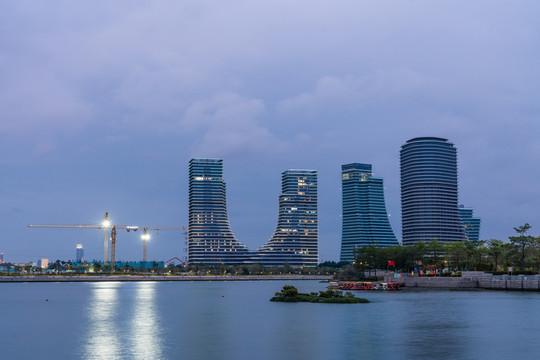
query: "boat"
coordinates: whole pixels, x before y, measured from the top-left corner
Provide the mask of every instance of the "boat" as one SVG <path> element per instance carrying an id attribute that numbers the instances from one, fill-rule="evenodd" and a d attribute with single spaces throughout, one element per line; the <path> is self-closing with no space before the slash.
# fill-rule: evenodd
<path id="1" fill-rule="evenodd" d="M 326 288 L 329 289 L 341 289 L 341 285 L 337 282 L 330 282 L 328 287 Z"/>
<path id="2" fill-rule="evenodd" d="M 401 290 L 401 287 L 399 283 L 388 283 L 380 282 L 382 283 L 364 282 L 342 282 L 344 283 L 331 282 L 327 289 L 352 290 L 365 290 L 372 291 L 370 290 L 385 291 L 394 291 Z"/>

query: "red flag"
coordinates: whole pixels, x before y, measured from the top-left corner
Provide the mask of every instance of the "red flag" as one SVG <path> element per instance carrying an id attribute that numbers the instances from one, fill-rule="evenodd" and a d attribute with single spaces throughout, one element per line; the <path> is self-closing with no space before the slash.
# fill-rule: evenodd
<path id="1" fill-rule="evenodd" d="M 388 266 L 395 266 L 395 261 L 391 260 L 388 260 Z"/>

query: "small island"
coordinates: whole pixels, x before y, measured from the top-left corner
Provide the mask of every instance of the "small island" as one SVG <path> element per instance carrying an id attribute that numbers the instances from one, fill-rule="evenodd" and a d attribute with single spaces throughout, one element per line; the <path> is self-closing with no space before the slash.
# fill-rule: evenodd
<path id="1" fill-rule="evenodd" d="M 319 293 L 313 292 L 309 294 L 299 293 L 296 287 L 286 284 L 281 292 L 276 292 L 274 297 L 271 298 L 270 301 L 279 302 L 300 302 L 323 303 L 338 303 L 342 304 L 347 303 L 369 303 L 369 300 L 355 297 L 351 292 L 348 292 L 343 295 L 342 291 L 329 290 L 325 291 L 320 291 Z"/>

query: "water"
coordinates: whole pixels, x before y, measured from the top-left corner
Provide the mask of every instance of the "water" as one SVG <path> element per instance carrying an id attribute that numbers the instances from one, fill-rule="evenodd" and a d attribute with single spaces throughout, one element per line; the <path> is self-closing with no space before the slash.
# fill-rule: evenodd
<path id="1" fill-rule="evenodd" d="M 480 291 L 430 291 L 406 290 L 394 293 L 361 292 L 357 294 L 372 300 L 371 304 L 349 304 L 271 303 L 268 299 L 285 284 L 293 284 L 303 292 L 323 290 L 326 285 L 313 281 L 253 281 L 245 282 L 28 283 L 0 284 L 0 359 L 293 359 L 540 359 L 540 293 Z"/>

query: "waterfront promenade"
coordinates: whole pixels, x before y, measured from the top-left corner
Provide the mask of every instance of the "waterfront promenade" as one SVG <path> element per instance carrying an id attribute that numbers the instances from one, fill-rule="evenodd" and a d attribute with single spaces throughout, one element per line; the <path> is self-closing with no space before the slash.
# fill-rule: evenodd
<path id="1" fill-rule="evenodd" d="M 384 278 L 386 282 L 398 282 L 405 287 L 438 288 L 469 289 L 477 288 L 478 289 L 509 290 L 540 291 L 540 275 L 495 275 L 482 272 L 463 272 L 462 277 L 442 277 L 432 276 L 434 277 L 420 276 L 396 277 L 394 273 L 385 273 Z"/>
<path id="2" fill-rule="evenodd" d="M 284 280 L 331 280 L 332 275 L 242 275 L 228 276 L 210 275 L 206 276 L 202 275 L 38 275 L 16 276 L 0 276 L 0 283 L 19 282 L 101 282 L 122 281 L 126 282 L 133 281 L 253 281 Z"/>

